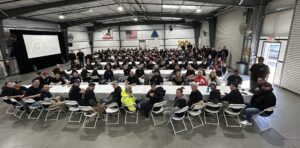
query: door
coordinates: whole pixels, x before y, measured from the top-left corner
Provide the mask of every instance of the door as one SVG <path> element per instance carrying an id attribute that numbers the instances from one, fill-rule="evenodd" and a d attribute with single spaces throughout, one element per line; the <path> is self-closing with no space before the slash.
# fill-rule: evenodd
<path id="1" fill-rule="evenodd" d="M 144 40 L 139 40 L 139 47 L 143 49 L 146 49 L 146 41 Z"/>
<path id="2" fill-rule="evenodd" d="M 269 82 L 273 84 L 277 83 L 278 86 L 280 80 L 279 73 L 281 73 L 282 65 L 278 64 L 277 66 L 279 54 L 279 53 L 281 49 L 281 42 L 264 42 L 263 48 L 263 52 L 262 55 L 265 59 L 265 64 L 269 66 L 270 70 L 270 73 L 268 81 Z M 278 70 L 277 67 L 278 66 Z"/>

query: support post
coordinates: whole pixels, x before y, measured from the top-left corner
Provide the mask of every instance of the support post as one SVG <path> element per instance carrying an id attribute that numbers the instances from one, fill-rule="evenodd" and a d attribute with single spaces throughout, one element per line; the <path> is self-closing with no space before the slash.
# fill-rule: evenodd
<path id="1" fill-rule="evenodd" d="M 91 52 L 92 55 L 94 52 L 94 31 L 95 31 L 94 27 L 87 27 L 87 29 L 89 41 Z"/>
<path id="2" fill-rule="evenodd" d="M 202 23 L 201 23 L 198 21 L 194 21 L 193 24 L 194 33 L 195 41 L 195 47 L 199 47 L 200 32 L 200 31 L 202 27 Z"/>
<path id="3" fill-rule="evenodd" d="M 122 49 L 122 45 L 121 34 L 121 28 L 122 27 L 118 26 L 118 30 L 119 40 L 119 48 Z"/>

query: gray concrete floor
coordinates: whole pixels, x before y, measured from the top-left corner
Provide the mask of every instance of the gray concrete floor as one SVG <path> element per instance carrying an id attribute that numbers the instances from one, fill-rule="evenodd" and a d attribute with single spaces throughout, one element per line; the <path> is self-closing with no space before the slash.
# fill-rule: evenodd
<path id="1" fill-rule="evenodd" d="M 276 147 L 293 148 L 300 148 L 300 126 L 299 110 L 300 102 L 299 95 L 295 94 L 283 89 L 275 87 L 274 91 L 277 97 L 277 107 L 274 113 L 269 119 L 272 129 L 266 131 L 261 133 L 255 126 L 240 128 L 226 128 L 223 117 L 220 118 L 221 126 L 205 125 L 196 129 L 192 130 L 188 119 L 186 122 L 188 128 L 188 132 L 184 132 L 177 135 L 174 135 L 170 125 L 165 124 L 154 127 L 151 120 L 146 121 L 142 116 L 138 125 L 124 125 L 124 116 L 121 116 L 120 125 L 114 125 L 106 126 L 104 121 L 99 120 L 96 130 L 86 129 L 82 129 L 79 124 L 66 125 L 67 117 L 70 115 L 62 113 L 59 121 L 50 121 L 44 122 L 45 113 L 40 120 L 28 120 L 24 118 L 18 119 L 10 115 L 4 114 L 8 106 L 4 103 L 0 103 L 0 148 L 59 148 L 63 147 L 68 148 L 95 148 L 103 147 L 107 148 L 112 147 L 119 148 L 117 147 L 139 148 L 143 147 L 156 148 L 178 148 L 182 147 L 189 148 L 203 147 L 214 148 L 272 148 Z M 32 74 L 26 74 L 24 75 L 17 75 L 7 79 L 18 79 L 27 82 L 31 82 Z M 1 85 L 6 80 L 1 80 Z"/>

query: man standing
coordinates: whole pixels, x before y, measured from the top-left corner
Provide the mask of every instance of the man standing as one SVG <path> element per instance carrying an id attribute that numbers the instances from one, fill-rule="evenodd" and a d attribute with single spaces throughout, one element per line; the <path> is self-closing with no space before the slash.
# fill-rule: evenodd
<path id="1" fill-rule="evenodd" d="M 74 54 L 73 50 L 69 50 L 69 54 L 68 57 L 71 62 L 71 66 L 72 65 L 75 63 L 76 57 L 75 52 Z"/>
<path id="2" fill-rule="evenodd" d="M 84 53 L 79 49 L 78 53 L 77 54 L 81 67 L 84 67 Z"/>
<path id="3" fill-rule="evenodd" d="M 222 58 L 225 63 L 226 63 L 229 53 L 228 49 L 227 49 L 225 45 L 222 50 Z"/>
<path id="4" fill-rule="evenodd" d="M 258 63 L 253 65 L 252 66 L 249 71 L 250 81 L 250 88 L 252 88 L 256 83 L 258 78 L 260 77 L 267 81 L 268 77 L 269 77 L 270 71 L 268 66 L 264 64 L 264 59 L 263 57 L 259 57 L 258 59 Z"/>

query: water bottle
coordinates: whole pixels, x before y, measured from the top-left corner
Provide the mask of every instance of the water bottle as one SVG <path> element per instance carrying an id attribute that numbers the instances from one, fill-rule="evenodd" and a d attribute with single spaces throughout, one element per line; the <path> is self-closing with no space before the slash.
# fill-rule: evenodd
<path id="1" fill-rule="evenodd" d="M 209 93 L 209 89 L 210 89 L 208 85 L 207 88 L 206 92 Z"/>

